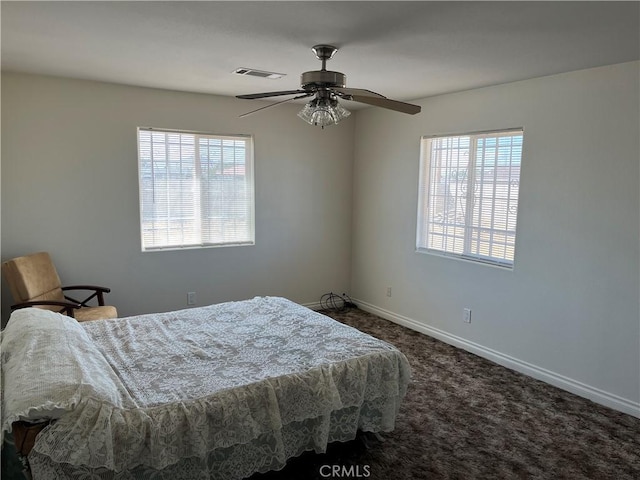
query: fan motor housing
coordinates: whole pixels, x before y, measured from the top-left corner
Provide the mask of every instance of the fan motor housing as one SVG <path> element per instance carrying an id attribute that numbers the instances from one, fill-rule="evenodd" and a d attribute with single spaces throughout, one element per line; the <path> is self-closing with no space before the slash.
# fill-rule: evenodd
<path id="1" fill-rule="evenodd" d="M 321 70 L 317 71 L 310 71 L 302 73 L 301 78 L 301 85 L 304 90 L 312 90 L 316 87 L 335 87 L 342 88 L 346 87 L 346 75 L 340 72 Z"/>

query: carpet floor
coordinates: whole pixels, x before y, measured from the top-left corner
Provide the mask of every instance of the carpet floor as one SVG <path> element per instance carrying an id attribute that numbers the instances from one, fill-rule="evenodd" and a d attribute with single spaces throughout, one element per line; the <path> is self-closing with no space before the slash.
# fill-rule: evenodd
<path id="1" fill-rule="evenodd" d="M 503 367 L 477 356 L 358 309 L 351 308 L 341 312 L 322 312 L 342 322 L 395 345 L 407 356 L 412 368 L 412 381 L 398 416 L 395 431 L 381 435 L 361 434 L 352 442 L 331 444 L 325 454 L 306 453 L 290 461 L 282 471 L 252 475 L 251 480 L 366 478 L 373 480 L 504 479 L 640 480 L 640 419 L 618 412 Z"/>

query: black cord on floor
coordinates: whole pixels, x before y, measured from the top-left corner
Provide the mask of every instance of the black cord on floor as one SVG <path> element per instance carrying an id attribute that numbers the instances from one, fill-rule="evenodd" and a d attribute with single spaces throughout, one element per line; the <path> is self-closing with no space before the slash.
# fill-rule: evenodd
<path id="1" fill-rule="evenodd" d="M 349 308 L 358 308 L 348 295 L 344 293 L 340 295 L 331 292 L 325 294 L 321 297 L 320 302 L 321 309 L 326 310 L 331 310 L 337 312 L 341 312 Z"/>

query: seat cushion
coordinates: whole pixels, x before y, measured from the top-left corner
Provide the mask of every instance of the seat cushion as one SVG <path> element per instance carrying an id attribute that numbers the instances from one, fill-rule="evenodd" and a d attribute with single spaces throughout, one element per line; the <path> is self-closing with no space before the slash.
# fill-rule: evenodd
<path id="1" fill-rule="evenodd" d="M 117 318 L 118 314 L 116 308 L 112 306 L 98 306 L 94 307 L 85 307 L 78 309 L 74 310 L 74 315 L 75 319 L 79 322 L 90 321 L 94 320 L 103 319 Z"/>

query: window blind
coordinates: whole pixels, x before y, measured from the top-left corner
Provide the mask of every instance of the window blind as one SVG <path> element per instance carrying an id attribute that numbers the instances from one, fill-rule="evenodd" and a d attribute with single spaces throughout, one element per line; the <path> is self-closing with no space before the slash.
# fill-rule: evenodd
<path id="1" fill-rule="evenodd" d="M 523 140 L 523 129 L 512 130 L 451 136 L 423 137 L 421 147 L 421 166 L 418 211 L 417 246 L 418 251 L 436 252 L 511 267 L 514 261 L 519 188 Z"/>
<path id="2" fill-rule="evenodd" d="M 248 136 L 230 136 L 138 128 L 138 149 L 142 250 L 151 250 L 196 247 L 253 244 L 254 238 L 253 163 L 252 138 Z"/>

